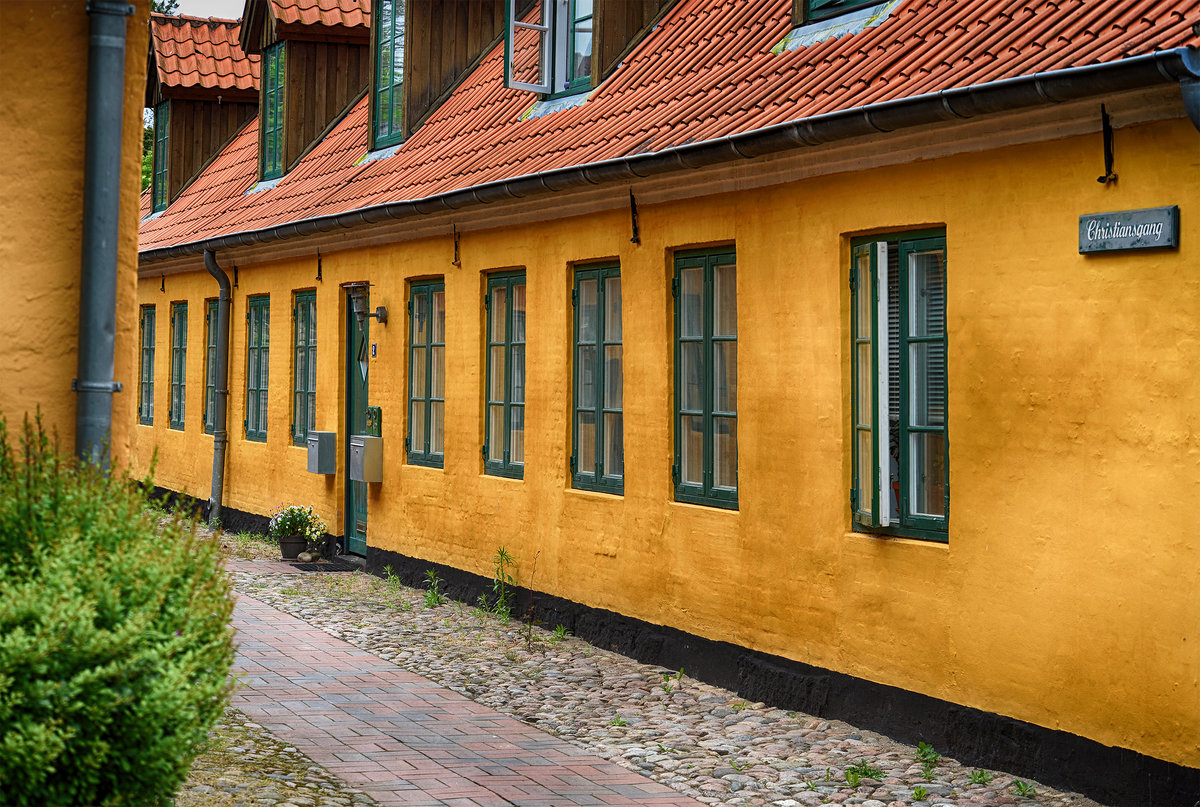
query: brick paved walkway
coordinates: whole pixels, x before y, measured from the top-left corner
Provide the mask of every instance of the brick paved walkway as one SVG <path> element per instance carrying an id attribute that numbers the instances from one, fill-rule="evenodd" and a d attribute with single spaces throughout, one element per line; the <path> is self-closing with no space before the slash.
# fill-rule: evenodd
<path id="1" fill-rule="evenodd" d="M 387 805 L 418 805 L 422 807 L 570 807 L 574 805 L 654 805 L 658 807 L 701 807 L 700 803 L 638 774 L 580 750 L 566 742 L 481 705 L 340 640 L 243 594 L 238 599 L 234 617 L 240 648 L 235 668 L 245 683 L 234 696 L 232 705 L 322 766 Z"/>

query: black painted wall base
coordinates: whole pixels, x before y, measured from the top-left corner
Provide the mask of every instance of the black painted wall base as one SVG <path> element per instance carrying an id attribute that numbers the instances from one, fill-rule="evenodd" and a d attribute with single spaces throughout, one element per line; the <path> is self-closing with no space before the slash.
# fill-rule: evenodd
<path id="1" fill-rule="evenodd" d="M 715 641 L 541 593 L 517 589 L 513 616 L 551 626 L 564 625 L 572 634 L 595 645 L 671 670 L 684 669 L 689 676 L 736 692 L 740 697 L 825 718 L 841 720 L 913 745 L 922 740 L 966 765 L 1006 771 L 1122 807 L 1200 807 L 1200 771 L 1070 734 L 719 641 Z M 446 566 L 367 546 L 367 571 L 382 576 L 385 565 L 408 586 L 424 588 L 426 570 L 433 569 L 445 582 L 444 592 L 454 599 L 472 604 L 491 590 L 492 579 Z"/>
<path id="2" fill-rule="evenodd" d="M 550 595 L 516 589 L 514 616 L 550 626 L 563 625 L 574 635 L 597 646 L 672 670 L 683 669 L 692 677 L 736 692 L 739 697 L 828 719 L 841 720 L 909 744 L 923 741 L 965 765 L 1004 771 L 1083 794 L 1114 807 L 1200 807 L 1200 771 L 1070 734 L 723 642 L 711 640 Z M 492 579 L 451 567 L 368 546 L 365 566 L 369 572 L 382 577 L 385 566 L 407 586 L 425 588 L 425 572 L 432 568 L 445 582 L 444 594 L 472 605 L 491 590 Z M 225 530 L 267 533 L 268 517 L 223 507 L 220 519 Z M 206 517 L 207 503 L 156 486 L 151 497 L 172 504 L 179 503 Z"/>

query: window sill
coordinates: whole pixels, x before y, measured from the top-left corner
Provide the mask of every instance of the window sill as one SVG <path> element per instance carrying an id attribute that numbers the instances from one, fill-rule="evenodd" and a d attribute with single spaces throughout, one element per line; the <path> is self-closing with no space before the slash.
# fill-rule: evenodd
<path id="1" fill-rule="evenodd" d="M 250 187 L 245 193 L 246 196 L 271 189 L 278 185 L 284 177 L 284 175 L 272 179 L 259 181 Z"/>
<path id="2" fill-rule="evenodd" d="M 586 89 L 574 94 L 557 97 L 544 98 L 533 103 L 518 119 L 522 121 L 534 119 L 557 112 L 581 106 L 588 100 L 591 94 L 591 89 Z"/>
<path id="3" fill-rule="evenodd" d="M 949 543 L 947 534 L 937 535 L 903 534 L 894 531 L 884 532 L 879 532 L 856 529 L 845 533 L 844 537 L 874 541 L 883 541 L 905 545 L 948 548 Z M 917 531 L 905 531 L 914 533 Z"/>
<path id="4" fill-rule="evenodd" d="M 440 470 L 444 469 L 444 458 L 432 459 L 426 459 L 419 457 L 407 456 L 405 465 L 413 467 L 426 468 Z"/>
<path id="5" fill-rule="evenodd" d="M 600 501 L 616 501 L 624 499 L 624 493 L 623 488 L 606 488 L 598 486 L 588 486 L 575 481 L 570 484 L 566 489 L 566 493 L 579 495 L 584 498 L 593 499 Z"/>
<path id="6" fill-rule="evenodd" d="M 374 150 L 370 150 L 354 164 L 358 165 L 363 165 L 372 162 L 390 157 L 397 153 L 405 143 L 401 142 L 393 145 L 379 148 Z"/>

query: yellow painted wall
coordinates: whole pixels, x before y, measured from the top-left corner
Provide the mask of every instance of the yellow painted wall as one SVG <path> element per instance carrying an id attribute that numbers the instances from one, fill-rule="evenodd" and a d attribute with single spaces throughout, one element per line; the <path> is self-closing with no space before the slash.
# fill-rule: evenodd
<path id="1" fill-rule="evenodd" d="M 77 357 L 89 18 L 80 0 L 6 0 L 0 4 L 0 152 L 5 157 L 0 165 L 0 273 L 6 302 L 0 321 L 0 411 L 14 426 L 40 406 L 47 426 L 55 430 L 64 452 L 74 449 L 75 401 L 70 382 L 77 376 Z M 115 379 L 125 385 L 125 392 L 114 394 L 112 449 L 118 463 L 129 458 L 130 425 L 136 415 L 135 380 L 128 347 L 136 340 L 136 313 L 132 303 L 136 293 L 138 206 L 141 157 L 142 105 L 148 37 L 149 0 L 136 0 L 137 13 L 128 19 L 127 30 L 119 251 Z"/>
<path id="2" fill-rule="evenodd" d="M 490 576 L 493 551 L 503 544 L 519 562 L 518 581 L 527 585 L 536 554 L 537 588 L 575 601 L 1087 737 L 1185 765 L 1200 764 L 1200 540 L 1193 525 L 1200 480 L 1200 135 L 1185 119 L 1120 129 L 1119 184 L 1096 184 L 1099 136 L 1011 147 L 640 209 L 641 245 L 630 244 L 627 211 L 462 235 L 460 269 L 452 265 L 449 237 L 324 255 L 324 283 L 314 284 L 315 258 L 242 268 L 235 296 L 231 424 L 242 423 L 246 294 L 272 294 L 271 433 L 265 445 L 247 443 L 233 427 L 227 506 L 262 513 L 283 499 L 316 503 L 331 524 L 341 524 L 341 487 L 305 472 L 305 452 L 289 445 L 290 323 L 285 306 L 293 289 L 318 287 L 319 359 L 318 427 L 340 432 L 344 309 L 336 283 L 372 280 L 372 305 L 388 305 L 392 320 L 372 327 L 371 402 L 383 406 L 384 481 L 370 491 L 369 544 Z M 857 234 L 942 226 L 947 236 L 951 506 L 949 544 L 869 537 L 850 532 L 849 239 Z M 673 502 L 671 251 L 705 244 L 734 244 L 738 255 L 740 484 L 738 512 Z M 624 303 L 625 495 L 615 496 L 570 489 L 571 264 L 615 257 L 620 260 Z M 528 271 L 526 478 L 514 481 L 482 474 L 484 274 L 518 266 Z M 404 465 L 407 282 L 443 274 L 448 308 L 445 470 Z M 1076 253 L 1079 214 L 1179 204 L 1183 231 L 1179 250 L 1082 257 Z M 139 427 L 138 461 L 157 443 L 160 483 L 207 498 L 208 450 L 195 415 L 186 434 Z M 142 282 L 143 302 L 215 294 L 215 282 L 200 274 Z M 167 335 L 159 326 L 160 413 Z M 199 362 L 189 361 L 189 396 L 198 388 Z"/>

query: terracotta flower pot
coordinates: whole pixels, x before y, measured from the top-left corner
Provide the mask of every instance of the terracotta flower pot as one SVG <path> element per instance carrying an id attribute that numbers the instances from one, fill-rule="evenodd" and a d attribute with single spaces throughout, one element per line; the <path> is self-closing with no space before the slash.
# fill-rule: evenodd
<path id="1" fill-rule="evenodd" d="M 288 560 L 296 559 L 300 552 L 304 551 L 307 546 L 307 541 L 305 537 L 300 535 L 287 535 L 277 537 L 283 559 Z"/>

